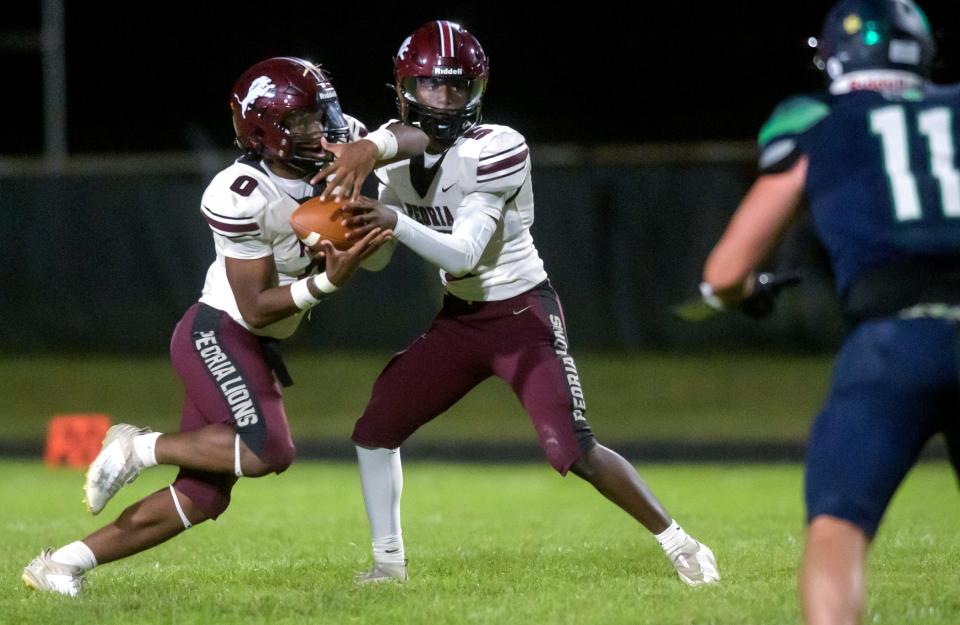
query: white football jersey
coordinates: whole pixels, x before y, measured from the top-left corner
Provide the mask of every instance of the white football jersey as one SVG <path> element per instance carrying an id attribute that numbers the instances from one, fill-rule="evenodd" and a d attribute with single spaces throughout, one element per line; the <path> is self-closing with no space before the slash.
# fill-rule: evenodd
<path id="1" fill-rule="evenodd" d="M 291 180 L 276 176 L 262 161 L 240 159 L 215 176 L 202 195 L 201 211 L 212 231 L 217 257 L 208 269 L 200 301 L 210 306 L 226 312 L 237 322 L 255 334 L 279 338 L 289 337 L 297 327 L 304 313 L 298 313 L 262 328 L 252 328 L 242 318 L 226 274 L 225 258 L 255 259 L 273 255 L 279 280 L 278 286 L 287 285 L 316 271 L 311 258 L 293 231 L 289 220 L 292 213 L 302 202 L 317 194 L 318 190 L 304 180 Z M 351 132 L 351 142 L 367 134 L 363 125 L 352 117 L 346 116 Z"/>
<path id="2" fill-rule="evenodd" d="M 466 275 L 457 278 L 441 270 L 440 275 L 446 289 L 455 296 L 468 301 L 491 301 L 507 299 L 531 289 L 548 278 L 529 230 L 535 219 L 529 151 L 523 136 L 507 126 L 483 124 L 475 127 L 459 138 L 431 168 L 423 155 L 382 167 L 376 173 L 380 183 L 380 201 L 437 232 L 450 234 L 455 220 L 464 215 L 464 211 L 481 211 L 496 223 L 496 228 L 474 269 Z M 470 202 L 471 193 L 491 194 L 503 199 L 502 209 L 490 206 L 488 202 Z"/>

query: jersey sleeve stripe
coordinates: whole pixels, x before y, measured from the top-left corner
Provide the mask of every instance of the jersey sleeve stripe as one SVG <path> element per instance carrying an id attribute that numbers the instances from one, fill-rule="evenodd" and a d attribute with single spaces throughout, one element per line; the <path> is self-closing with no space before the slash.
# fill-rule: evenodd
<path id="1" fill-rule="evenodd" d="M 205 215 L 218 220 L 225 220 L 237 222 L 255 223 L 255 219 L 250 217 L 234 217 L 216 213 L 204 205 L 201 205 L 201 209 Z"/>
<path id="2" fill-rule="evenodd" d="M 259 226 L 256 222 L 245 224 L 230 224 L 212 218 L 204 214 L 204 218 L 212 229 L 226 233 L 250 233 L 259 231 Z"/>
<path id="3" fill-rule="evenodd" d="M 805 97 L 799 97 L 787 101 L 778 106 L 769 119 L 761 129 L 758 142 L 762 148 L 774 140 L 786 136 L 802 134 L 819 122 L 830 113 L 830 107 L 825 103 Z"/>
<path id="4" fill-rule="evenodd" d="M 526 161 L 529 151 L 525 147 L 523 150 L 513 155 L 491 163 L 480 166 L 477 171 L 478 180 L 482 177 L 508 169 Z"/>
<path id="5" fill-rule="evenodd" d="M 525 167 L 522 163 L 520 166 L 499 175 L 489 175 L 482 177 L 478 177 L 477 180 L 478 183 L 483 183 L 492 181 L 511 176 L 523 171 L 524 171 Z"/>
<path id="6" fill-rule="evenodd" d="M 526 144 L 523 142 L 513 146 L 500 152 L 490 155 L 485 156 L 481 156 L 479 160 L 484 161 L 498 157 L 514 151 L 521 148 L 525 147 Z"/>

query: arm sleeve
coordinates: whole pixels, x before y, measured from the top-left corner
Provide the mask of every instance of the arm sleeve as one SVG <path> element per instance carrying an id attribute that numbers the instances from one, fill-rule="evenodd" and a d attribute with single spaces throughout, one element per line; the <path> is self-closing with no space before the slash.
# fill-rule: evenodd
<path id="1" fill-rule="evenodd" d="M 495 232 L 505 201 L 501 194 L 475 192 L 466 196 L 458 211 L 451 234 L 436 232 L 399 212 L 395 233 L 397 239 L 423 258 L 455 277 L 461 277 L 472 271 L 479 262 L 483 252 Z"/>
<path id="2" fill-rule="evenodd" d="M 372 271 L 380 271 L 390 262 L 398 240 L 394 237 L 375 252 L 364 260 L 361 265 L 365 270 Z M 396 212 L 400 213 L 401 202 L 394 192 L 385 185 L 381 183 L 379 186 L 379 201 Z"/>

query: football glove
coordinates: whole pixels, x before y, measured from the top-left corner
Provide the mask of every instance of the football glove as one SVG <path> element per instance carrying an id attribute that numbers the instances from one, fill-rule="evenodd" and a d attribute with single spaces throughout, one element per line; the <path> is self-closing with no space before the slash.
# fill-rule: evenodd
<path id="1" fill-rule="evenodd" d="M 676 305 L 671 308 L 674 317 L 689 322 L 700 322 L 727 311 L 727 309 L 723 301 L 713 293 L 711 286 L 703 281 L 700 285 L 700 296 L 691 299 Z"/>
<path id="2" fill-rule="evenodd" d="M 741 301 L 734 307 L 753 319 L 761 319 L 772 313 L 776 297 L 783 289 L 801 283 L 801 278 L 798 274 L 792 273 L 778 275 L 767 272 L 754 275 L 751 295 Z M 725 304 L 713 291 L 710 285 L 704 282 L 700 286 L 700 296 L 672 307 L 673 316 L 686 321 L 700 322 L 732 309 Z"/>
<path id="3" fill-rule="evenodd" d="M 761 319 L 770 315 L 774 309 L 776 299 L 780 292 L 786 288 L 797 285 L 801 282 L 801 277 L 794 272 L 777 275 L 766 271 L 755 275 L 751 295 L 740 301 L 739 308 L 745 315 L 754 319 Z"/>

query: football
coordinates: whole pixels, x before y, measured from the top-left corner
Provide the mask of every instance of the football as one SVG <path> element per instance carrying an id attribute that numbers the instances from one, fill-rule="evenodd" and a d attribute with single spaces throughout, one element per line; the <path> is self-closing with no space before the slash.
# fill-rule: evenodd
<path id="1" fill-rule="evenodd" d="M 352 243 L 347 237 L 348 230 L 340 223 L 348 215 L 342 210 L 348 201 L 343 199 L 329 198 L 323 201 L 318 197 L 314 197 L 300 205 L 291 215 L 290 220 L 293 230 L 301 241 L 306 245 L 312 248 L 322 239 L 330 240 L 337 249 L 344 250 L 349 248 Z"/>

